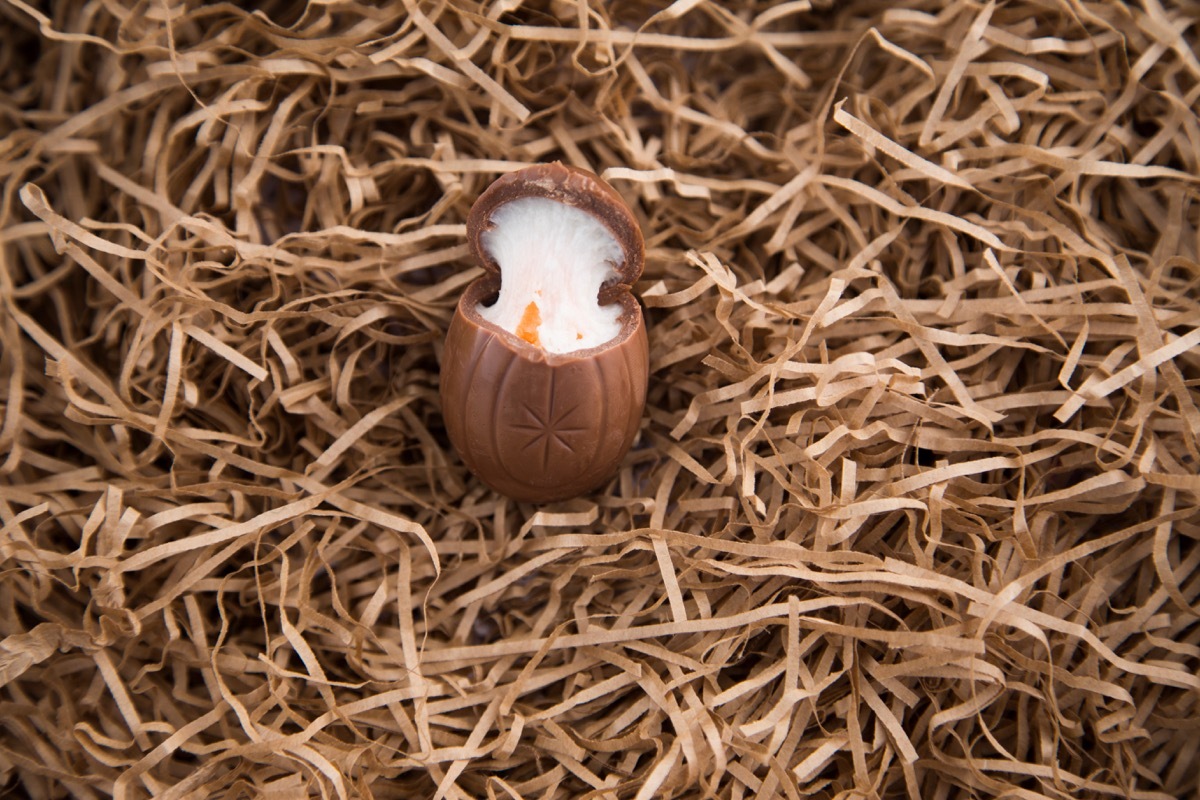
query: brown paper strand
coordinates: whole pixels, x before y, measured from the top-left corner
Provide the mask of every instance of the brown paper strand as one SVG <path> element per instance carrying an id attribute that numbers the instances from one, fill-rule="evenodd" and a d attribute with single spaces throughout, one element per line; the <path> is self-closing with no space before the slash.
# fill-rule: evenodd
<path id="1" fill-rule="evenodd" d="M 1196 795 L 1200 675 L 1200 45 L 1194 5 L 1186 2 L 714 3 L 355 2 L 228 4 L 2 2 L 0 67 L 0 689 L 0 782 L 10 794 L 34 797 L 494 798 L 1129 797 L 1158 800 Z M 620 473 L 595 493 L 548 507 L 517 505 L 480 485 L 447 445 L 437 397 L 441 345 L 458 296 L 476 276 L 462 224 L 473 200 L 497 175 L 552 159 L 601 173 L 632 205 L 647 237 L 647 267 L 637 288 L 649 320 L 652 377 L 642 430 Z"/>

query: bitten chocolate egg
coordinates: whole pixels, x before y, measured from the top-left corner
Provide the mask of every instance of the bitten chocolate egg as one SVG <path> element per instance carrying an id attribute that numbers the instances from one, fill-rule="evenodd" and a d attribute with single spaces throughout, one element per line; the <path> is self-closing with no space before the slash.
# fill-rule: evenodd
<path id="1" fill-rule="evenodd" d="M 441 401 L 448 436 L 468 468 L 486 484 L 515 500 L 541 502 L 571 498 L 595 488 L 614 475 L 636 436 L 643 410 L 648 380 L 648 344 L 641 308 L 629 289 L 644 269 L 644 242 L 633 214 L 614 189 L 594 174 L 555 163 L 535 165 L 500 177 L 477 199 L 467 219 L 467 235 L 472 251 L 486 273 L 464 291 L 447 335 L 441 369 Z"/>

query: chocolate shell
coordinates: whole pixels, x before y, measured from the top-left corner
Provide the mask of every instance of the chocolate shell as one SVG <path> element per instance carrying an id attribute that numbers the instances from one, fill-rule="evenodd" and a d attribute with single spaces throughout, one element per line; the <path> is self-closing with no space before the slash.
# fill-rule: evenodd
<path id="1" fill-rule="evenodd" d="M 470 285 L 460 299 L 444 345 L 440 391 L 447 434 L 468 468 L 488 486 L 516 500 L 541 503 L 570 498 L 596 488 L 615 473 L 637 434 L 645 400 L 649 370 L 648 342 L 641 308 L 628 287 L 641 274 L 644 257 L 643 238 L 630 211 L 613 189 L 592 174 L 554 164 L 531 167 L 498 179 L 477 201 L 468 218 L 468 238 L 487 274 Z M 482 318 L 477 309 L 497 295 L 502 277 L 498 266 L 480 245 L 480 237 L 493 212 L 507 201 L 528 196 L 547 197 L 588 211 L 615 235 L 626 261 L 616 267 L 620 281 L 601 288 L 599 302 L 621 305 L 619 335 L 597 347 L 565 353 L 551 353 Z"/>
<path id="2" fill-rule="evenodd" d="M 644 240 L 635 217 L 616 190 L 596 175 L 588 171 L 555 163 L 531 166 L 498 178 L 478 198 L 468 214 L 467 233 L 469 244 L 476 259 L 483 268 L 496 275 L 500 275 L 500 267 L 482 245 L 482 234 L 490 228 L 492 216 L 499 207 L 513 200 L 531 197 L 545 198 L 578 208 L 596 219 L 613 234 L 624 255 L 623 263 L 616 266 L 620 280 L 609 289 L 627 289 L 641 276 L 644 265 Z"/>

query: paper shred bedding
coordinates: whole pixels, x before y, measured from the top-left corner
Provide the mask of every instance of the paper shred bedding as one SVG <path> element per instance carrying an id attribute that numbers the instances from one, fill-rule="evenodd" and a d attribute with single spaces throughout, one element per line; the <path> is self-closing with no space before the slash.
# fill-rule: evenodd
<path id="1" fill-rule="evenodd" d="M 0 777 L 7 797 L 729 798 L 1197 797 L 1200 750 L 1200 5 L 1191 0 L 673 2 L 263 2 L 252 12 L 231 3 L 2 0 L 0 15 Z M 475 277 L 462 226 L 473 199 L 500 173 L 550 159 L 600 171 L 634 206 L 649 244 L 641 295 L 650 321 L 652 376 L 641 436 L 614 482 L 591 496 L 541 509 L 505 501 L 467 474 L 445 440 L 437 397 L 440 346 L 459 292 Z"/>

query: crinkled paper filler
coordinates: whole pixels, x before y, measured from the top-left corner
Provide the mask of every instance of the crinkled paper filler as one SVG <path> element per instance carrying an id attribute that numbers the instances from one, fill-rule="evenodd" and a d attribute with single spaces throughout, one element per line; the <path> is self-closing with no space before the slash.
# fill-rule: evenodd
<path id="1" fill-rule="evenodd" d="M 641 800 L 652 798 L 1180 798 L 1200 795 L 1200 262 L 1200 9 L 1194 0 L 647 2 L 415 0 L 231 3 L 0 0 L 0 784 L 5 795 L 38 798 L 438 798 Z M 649 318 L 652 376 L 638 442 L 611 483 L 573 501 L 533 508 L 495 495 L 465 470 L 445 438 L 436 394 L 443 337 L 459 294 L 476 276 L 462 225 L 473 200 L 499 174 L 551 159 L 597 171 L 629 201 L 646 233 L 649 260 L 637 289 Z"/>

